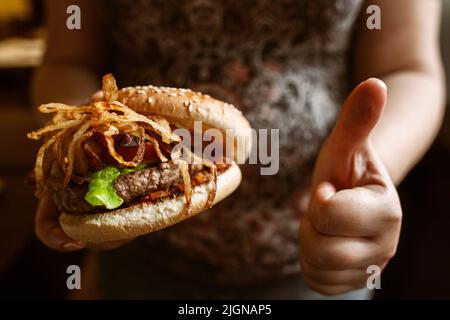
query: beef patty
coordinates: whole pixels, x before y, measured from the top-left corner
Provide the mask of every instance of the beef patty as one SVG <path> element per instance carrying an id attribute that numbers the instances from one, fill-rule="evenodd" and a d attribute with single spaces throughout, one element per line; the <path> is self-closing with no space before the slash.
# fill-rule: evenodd
<path id="1" fill-rule="evenodd" d="M 126 204 L 130 204 L 137 199 L 155 191 L 166 190 L 183 182 L 181 172 L 179 165 L 171 161 L 163 163 L 160 163 L 158 167 L 151 167 L 125 174 L 119 175 L 114 182 L 114 187 L 118 195 L 123 199 Z M 86 183 L 80 186 L 76 185 L 69 186 L 61 190 L 54 193 L 54 199 L 57 206 L 60 211 L 75 213 L 88 213 L 96 210 L 96 208 L 85 201 L 84 197 L 88 190 L 88 184 Z"/>
<path id="2" fill-rule="evenodd" d="M 152 192 L 159 190 L 167 190 L 172 186 L 182 183 L 182 177 L 179 165 L 171 161 L 162 163 L 157 167 L 153 167 L 130 173 L 118 176 L 114 183 L 114 187 L 118 195 L 123 199 L 125 203 L 130 203 L 135 198 L 147 195 Z"/>

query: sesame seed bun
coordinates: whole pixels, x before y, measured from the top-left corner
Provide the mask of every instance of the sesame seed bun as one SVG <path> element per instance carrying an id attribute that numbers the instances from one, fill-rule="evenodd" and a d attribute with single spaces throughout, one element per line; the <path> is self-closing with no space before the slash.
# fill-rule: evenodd
<path id="1" fill-rule="evenodd" d="M 154 114 L 162 116 L 172 123 L 177 123 L 182 127 L 191 130 L 194 128 L 194 121 L 201 121 L 203 129 L 215 128 L 221 130 L 224 136 L 234 143 L 229 147 L 232 152 L 231 157 L 239 163 L 243 163 L 251 151 L 252 143 L 252 137 L 251 128 L 247 120 L 237 108 L 230 104 L 213 98 L 211 96 L 187 89 L 182 89 L 166 87 L 143 86 L 125 88 L 120 90 L 118 96 L 118 100 L 141 114 Z M 223 145 L 226 146 L 226 141 L 222 141 Z"/>
<path id="2" fill-rule="evenodd" d="M 194 216 L 204 210 L 208 196 L 208 192 L 212 187 L 212 182 L 208 182 L 197 186 L 193 188 L 192 201 L 191 205 L 192 211 L 188 216 L 183 212 L 186 206 L 185 197 L 182 195 L 175 197 L 167 197 L 153 203 L 149 202 L 144 202 L 125 208 L 102 213 L 92 214 L 76 214 L 62 213 L 59 219 L 61 226 L 65 233 L 74 239 L 94 243 L 130 239 L 165 228 L 172 225 Z M 241 179 L 241 172 L 239 168 L 236 164 L 232 164 L 229 168 L 218 176 L 216 196 L 214 200 L 214 204 L 222 200 L 232 193 L 239 186 Z"/>

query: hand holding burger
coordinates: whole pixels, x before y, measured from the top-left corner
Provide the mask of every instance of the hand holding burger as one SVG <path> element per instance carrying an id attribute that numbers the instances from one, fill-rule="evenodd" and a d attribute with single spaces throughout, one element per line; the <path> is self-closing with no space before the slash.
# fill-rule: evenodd
<path id="1" fill-rule="evenodd" d="M 111 248 L 138 236 L 170 226 L 205 210 L 226 197 L 236 189 L 240 182 L 241 173 L 233 159 L 224 158 L 217 164 L 184 148 L 180 151 L 181 138 L 175 133 L 175 129 L 182 128 L 193 131 L 194 121 L 201 121 L 205 127 L 218 129 L 229 137 L 223 141 L 233 141 L 232 158 L 248 154 L 251 146 L 251 131 L 248 123 L 238 110 L 231 105 L 190 90 L 149 86 L 130 87 L 118 90 L 112 75 L 106 75 L 103 81 L 103 98 L 93 100 L 89 105 L 75 106 L 53 103 L 40 106 L 40 112 L 53 114 L 53 119 L 44 127 L 27 135 L 32 139 L 45 139 L 38 153 L 34 173 L 37 197 L 41 199 L 36 218 L 36 231 L 38 236 L 46 245 L 57 250 L 72 250 L 84 247 L 88 243 L 95 247 Z M 235 143 L 239 138 L 244 144 Z"/>

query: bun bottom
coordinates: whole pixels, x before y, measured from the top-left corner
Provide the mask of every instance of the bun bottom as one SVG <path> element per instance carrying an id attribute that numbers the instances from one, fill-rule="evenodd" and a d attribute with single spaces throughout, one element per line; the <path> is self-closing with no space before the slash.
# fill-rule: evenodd
<path id="1" fill-rule="evenodd" d="M 194 216 L 203 211 L 207 201 L 208 196 L 208 192 L 212 187 L 212 182 L 194 186 L 191 203 L 191 212 L 188 216 L 183 212 L 186 206 L 186 202 L 183 195 L 171 198 L 167 198 L 154 203 L 148 202 L 140 203 L 129 207 L 103 213 L 89 214 L 77 214 L 61 213 L 59 220 L 62 228 L 67 235 L 74 239 L 83 241 L 96 243 L 129 239 L 159 230 L 170 226 Z M 238 166 L 233 163 L 227 170 L 218 175 L 217 180 L 217 189 L 216 196 L 214 200 L 215 204 L 227 197 L 238 187 L 241 181 L 241 172 Z"/>

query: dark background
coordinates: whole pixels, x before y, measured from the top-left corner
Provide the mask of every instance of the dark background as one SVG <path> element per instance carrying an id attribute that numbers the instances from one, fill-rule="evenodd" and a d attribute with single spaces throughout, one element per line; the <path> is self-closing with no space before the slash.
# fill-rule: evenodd
<path id="1" fill-rule="evenodd" d="M 0 58 L 0 275 L 0 298 L 56 298 L 61 299 L 66 297 L 66 267 L 71 264 L 81 264 L 83 253 L 63 254 L 52 251 L 44 247 L 35 237 L 33 231 L 33 221 L 36 204 L 31 191 L 23 186 L 23 178 L 32 165 L 37 147 L 26 139 L 25 134 L 35 126 L 31 116 L 28 90 L 33 69 L 39 63 L 17 55 L 17 61 L 2 62 Z M 403 206 L 404 218 L 398 253 L 388 266 L 382 276 L 382 289 L 376 292 L 376 299 L 424 298 L 429 299 L 446 299 L 450 298 L 450 139 L 450 121 L 446 121 L 437 140 L 424 158 L 399 187 L 399 191 Z M 45 30 L 42 26 L 42 1 L 11 0 L 5 8 L 6 1 L 0 2 L 0 42 L 0 56 L 3 50 L 12 49 L 1 45 L 6 41 L 18 36 L 23 40 L 33 40 L 45 37 Z M 450 30 L 447 19 L 444 23 L 442 39 L 450 39 Z M 443 42 L 444 57 L 449 59 L 449 42 Z M 444 1 L 448 17 L 450 6 L 449 1 Z M 11 43 L 12 47 L 24 44 Z M 5 14 L 10 9 L 10 15 Z"/>

